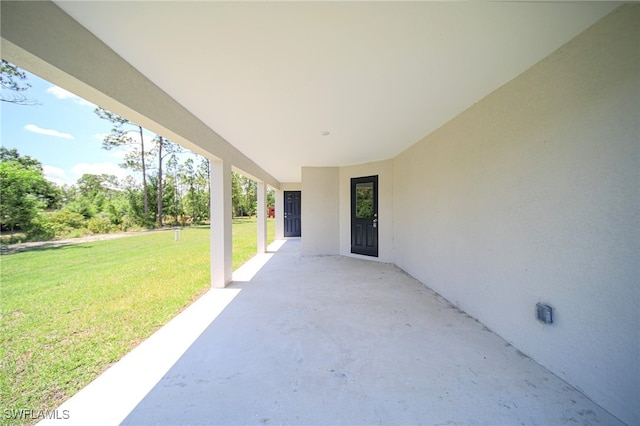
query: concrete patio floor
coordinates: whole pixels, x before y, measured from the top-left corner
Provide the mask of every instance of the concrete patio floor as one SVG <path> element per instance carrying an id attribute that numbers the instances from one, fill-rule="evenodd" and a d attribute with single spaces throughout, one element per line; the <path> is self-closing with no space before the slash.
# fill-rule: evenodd
<path id="1" fill-rule="evenodd" d="M 362 425 L 385 424 L 468 425 L 505 425 L 622 424 L 619 420 L 466 314 L 393 265 L 339 256 L 300 257 L 300 240 L 286 240 L 276 253 L 261 254 L 234 274 L 234 283 L 226 289 L 214 289 L 58 409 L 70 413 L 64 424 L 241 424 Z"/>

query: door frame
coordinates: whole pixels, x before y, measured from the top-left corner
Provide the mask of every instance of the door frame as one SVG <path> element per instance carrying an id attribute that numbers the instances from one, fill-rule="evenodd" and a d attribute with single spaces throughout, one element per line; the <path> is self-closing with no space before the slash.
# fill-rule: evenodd
<path id="1" fill-rule="evenodd" d="M 351 178 L 350 193 L 351 215 L 351 253 L 356 254 L 374 257 L 378 257 L 379 253 L 379 231 L 378 208 L 378 175 Z M 372 214 L 362 217 L 358 217 L 357 200 L 357 186 L 360 184 L 372 184 L 373 206 Z"/>

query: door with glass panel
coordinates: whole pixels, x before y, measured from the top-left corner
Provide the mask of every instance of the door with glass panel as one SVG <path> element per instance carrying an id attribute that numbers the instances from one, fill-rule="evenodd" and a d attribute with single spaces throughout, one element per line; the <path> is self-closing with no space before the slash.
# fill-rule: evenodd
<path id="1" fill-rule="evenodd" d="M 351 179 L 351 253 L 378 257 L 378 176 L 359 177 Z"/>

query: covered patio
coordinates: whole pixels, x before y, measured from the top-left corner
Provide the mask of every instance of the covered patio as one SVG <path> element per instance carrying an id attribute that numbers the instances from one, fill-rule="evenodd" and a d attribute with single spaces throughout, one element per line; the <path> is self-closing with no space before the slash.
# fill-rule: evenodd
<path id="1" fill-rule="evenodd" d="M 208 158 L 211 163 L 211 292 L 68 402 L 78 423 L 95 424 L 103 415 L 106 423 L 294 423 L 561 424 L 565 423 L 640 424 L 640 268 L 640 174 L 640 5 L 620 2 L 133 2 L 1 1 L 2 58 Z M 258 182 L 258 258 L 266 265 L 254 278 L 240 278 L 232 269 L 231 170 Z M 300 240 L 288 240 L 275 256 L 266 250 L 266 188 L 275 190 L 276 238 L 285 238 L 287 206 L 292 205 Z M 543 323 L 535 315 L 537 304 L 546 304 L 554 319 Z M 355 209 L 359 194 L 370 194 L 371 209 Z M 366 240 L 373 249 L 368 254 L 356 247 Z"/>
<path id="2" fill-rule="evenodd" d="M 394 265 L 338 256 L 301 256 L 299 239 L 275 241 L 266 254 L 260 255 L 234 273 L 234 282 L 226 288 L 213 290 L 58 409 L 69 410 L 69 422 L 76 424 L 340 424 L 482 424 L 500 425 L 621 424 L 618 420 L 575 389 Z"/>

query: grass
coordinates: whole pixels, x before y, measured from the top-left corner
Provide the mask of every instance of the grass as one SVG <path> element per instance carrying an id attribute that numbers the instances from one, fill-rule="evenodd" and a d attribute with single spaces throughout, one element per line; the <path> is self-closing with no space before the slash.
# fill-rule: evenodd
<path id="1" fill-rule="evenodd" d="M 95 378 L 115 362 L 208 290 L 210 283 L 209 258 L 209 228 L 192 228 L 182 230 L 179 241 L 174 241 L 173 231 L 152 232 L 125 238 L 13 253 L 0 257 L 0 344 L 0 403 L 1 415 L 7 409 L 52 410 Z M 256 253 L 256 233 L 255 220 L 233 220 L 234 269 Z M 273 241 L 274 223 L 269 221 L 269 242 Z M 0 422 L 7 422 L 3 415 Z"/>
<path id="2" fill-rule="evenodd" d="M 234 271 L 257 253 L 257 242 L 256 219 L 234 218 L 232 227 L 233 231 L 233 250 L 232 267 Z M 275 221 L 269 218 L 268 222 L 267 233 L 268 243 L 274 242 L 275 237 Z"/>

